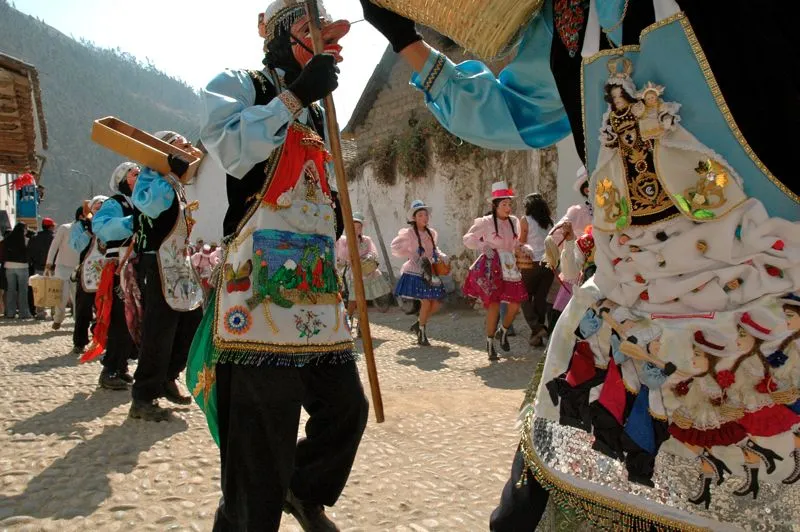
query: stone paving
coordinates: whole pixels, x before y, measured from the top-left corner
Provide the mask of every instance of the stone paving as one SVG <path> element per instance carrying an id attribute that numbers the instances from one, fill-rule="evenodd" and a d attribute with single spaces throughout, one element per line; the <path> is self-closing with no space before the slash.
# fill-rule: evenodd
<path id="1" fill-rule="evenodd" d="M 0 321 L 0 423 L 0 530 L 210 530 L 220 493 L 218 456 L 201 411 L 194 405 L 174 409 L 169 422 L 151 423 L 128 419 L 129 393 L 96 389 L 99 363 L 80 365 L 70 352 L 72 324 L 69 318 L 59 332 L 50 329 L 50 322 Z M 442 312 L 428 324 L 432 347 L 418 348 L 408 328 L 414 319 L 394 309 L 384 314 L 372 312 L 373 335 L 387 421 L 377 424 L 372 413 L 348 484 L 337 506 L 328 511 L 343 531 L 488 530 L 488 519 L 499 498 L 518 439 L 515 427 L 517 410 L 541 350 L 527 347 L 528 330 L 521 318 L 516 321 L 521 336 L 512 339 L 512 351 L 498 363 L 490 364 L 484 352 L 483 314 L 475 311 Z M 300 531 L 298 524 L 286 515 L 280 530 Z M 362 379 L 368 391 L 366 368 L 361 362 Z"/>

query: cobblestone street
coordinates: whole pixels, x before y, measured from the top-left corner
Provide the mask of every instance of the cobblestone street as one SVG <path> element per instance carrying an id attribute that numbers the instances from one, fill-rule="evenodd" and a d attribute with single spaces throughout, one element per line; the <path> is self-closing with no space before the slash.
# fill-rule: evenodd
<path id="1" fill-rule="evenodd" d="M 60 331 L 51 330 L 51 322 L 0 321 L 0 408 L 3 430 L 0 440 L 0 530 L 210 530 L 220 493 L 218 455 L 200 410 L 194 405 L 174 409 L 170 421 L 157 424 L 128 419 L 129 393 L 97 389 L 100 364 L 77 365 L 77 356 L 70 354 L 72 322 L 68 319 Z M 414 319 L 394 309 L 385 314 L 372 312 L 373 334 L 387 422 L 376 424 L 372 413 L 348 484 L 337 506 L 328 511 L 342 530 L 488 530 L 488 519 L 506 479 L 518 438 L 514 425 L 523 393 L 542 351 L 527 347 L 528 330 L 521 318 L 516 322 L 520 335 L 512 340 L 512 352 L 491 366 L 484 352 L 483 313 L 467 311 L 443 312 L 428 324 L 432 347 L 418 348 L 408 328 Z M 292 517 L 285 516 L 281 530 L 301 530 Z M 360 364 L 365 390 L 369 389 L 363 360 Z"/>

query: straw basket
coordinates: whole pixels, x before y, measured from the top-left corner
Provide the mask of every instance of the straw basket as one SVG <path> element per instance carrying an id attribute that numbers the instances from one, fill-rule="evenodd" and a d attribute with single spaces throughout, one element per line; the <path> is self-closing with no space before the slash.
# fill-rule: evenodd
<path id="1" fill-rule="evenodd" d="M 542 8 L 544 0 L 371 0 L 374 4 L 386 8 L 449 37 L 468 51 L 485 60 L 495 59 L 507 53 L 515 43 L 521 33 L 532 19 Z"/>

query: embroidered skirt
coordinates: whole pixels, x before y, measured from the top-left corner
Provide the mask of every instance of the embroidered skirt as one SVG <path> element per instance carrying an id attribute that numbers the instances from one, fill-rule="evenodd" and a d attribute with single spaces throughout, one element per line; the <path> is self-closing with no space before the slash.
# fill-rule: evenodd
<path id="1" fill-rule="evenodd" d="M 520 303 L 530 298 L 522 281 L 508 281 L 503 278 L 499 255 L 496 252 L 490 261 L 484 254 L 471 267 L 463 286 L 463 292 L 466 296 L 480 299 L 485 307 L 495 303 L 507 302 L 512 303 Z"/>
<path id="2" fill-rule="evenodd" d="M 402 275 L 395 289 L 395 295 L 399 297 L 422 300 L 442 300 L 445 296 L 445 290 L 443 284 L 435 285 L 431 285 L 424 280 L 421 275 L 407 272 Z"/>

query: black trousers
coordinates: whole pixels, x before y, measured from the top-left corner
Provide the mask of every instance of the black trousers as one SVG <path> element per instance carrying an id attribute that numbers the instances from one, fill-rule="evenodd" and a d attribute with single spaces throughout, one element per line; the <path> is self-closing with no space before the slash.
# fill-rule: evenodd
<path id="1" fill-rule="evenodd" d="M 490 519 L 490 531 L 495 532 L 531 532 L 535 530 L 544 513 L 549 498 L 549 494 L 525 467 L 523 455 L 519 447 L 515 454 L 512 466 L 511 476 L 503 488 L 499 505 L 492 513 Z M 523 474 L 526 475 L 526 483 L 519 487 L 516 486 Z"/>
<path id="2" fill-rule="evenodd" d="M 521 269 L 522 279 L 528 293 L 528 299 L 521 306 L 526 321 L 534 334 L 545 327 L 547 311 L 547 296 L 554 279 L 554 272 L 550 269 L 537 263 L 533 268 L 527 269 Z"/>
<path id="3" fill-rule="evenodd" d="M 180 312 L 173 309 L 168 305 L 163 295 L 160 271 L 155 254 L 146 254 L 139 257 L 137 268 L 137 275 L 142 296 L 143 313 L 142 334 L 138 363 L 134 376 L 132 391 L 133 399 L 148 401 L 162 397 L 165 383 L 176 380 L 181 372 L 185 369 L 189 350 L 195 333 L 202 319 L 202 308 L 186 312 Z"/>
<path id="4" fill-rule="evenodd" d="M 278 531 L 283 504 L 289 488 L 300 500 L 328 506 L 334 505 L 346 485 L 367 420 L 368 406 L 355 361 L 341 364 L 312 364 L 301 367 L 250 366 L 233 364 L 219 364 L 216 369 L 221 466 L 222 499 L 215 520 L 214 531 Z M 305 426 L 306 437 L 297 442 L 297 434 L 301 408 L 305 409 L 310 416 Z"/>
<path id="5" fill-rule="evenodd" d="M 77 282 L 75 301 L 74 303 L 73 312 L 75 322 L 73 334 L 73 345 L 82 348 L 89 344 L 89 332 L 93 316 L 95 294 L 85 292 L 81 285 L 80 278 Z"/>
<path id="6" fill-rule="evenodd" d="M 115 274 L 114 279 L 112 305 L 106 347 L 106 352 L 102 362 L 105 370 L 112 373 L 127 373 L 128 360 L 136 357 L 136 350 L 134 342 L 130 334 L 125 315 L 125 304 L 118 294 L 120 277 Z"/>

